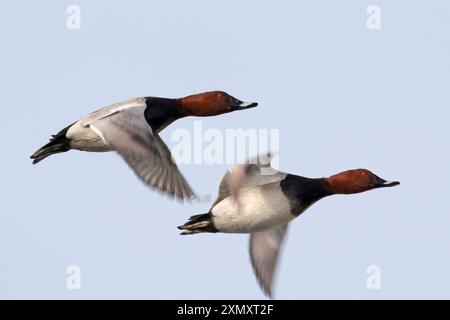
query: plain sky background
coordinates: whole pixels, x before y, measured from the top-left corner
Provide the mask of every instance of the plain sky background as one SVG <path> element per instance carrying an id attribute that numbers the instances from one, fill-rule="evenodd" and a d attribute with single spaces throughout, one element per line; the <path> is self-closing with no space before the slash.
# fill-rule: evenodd
<path id="1" fill-rule="evenodd" d="M 254 277 L 247 253 L 248 235 L 202 235 L 194 237 L 179 237 L 177 227 L 193 214 L 207 212 L 211 202 L 182 205 L 144 187 L 117 155 L 71 152 L 50 158 L 34 167 L 28 157 L 60 129 L 97 108 L 137 96 L 177 97 L 218 88 L 241 99 L 259 101 L 260 108 L 203 120 L 204 128 L 280 129 L 281 170 L 310 177 L 322 177 L 350 168 L 368 168 L 384 178 L 401 180 L 401 186 L 357 195 L 330 197 L 318 203 L 292 223 L 279 266 L 274 296 L 281 299 L 326 298 L 450 298 L 450 215 L 449 196 L 450 130 L 450 3 L 446 0 L 422 1 L 237 1 L 2 1 L 0 13 L 0 75 L 1 127 L 0 298 L 151 298 L 155 299 L 176 298 L 264 298 Z M 216 194 L 218 182 L 228 165 L 181 165 L 181 169 L 198 194 Z M 366 29 L 366 8 L 375 3 L 382 9 L 381 31 Z M 71 264 L 81 266 L 81 291 L 66 289 L 66 268 Z M 381 269 L 381 290 L 366 289 L 366 267 L 377 264 Z M 81 7 L 81 30 L 66 29 L 67 8 L 71 3 Z M 194 118 L 186 118 L 167 128 L 162 136 L 172 147 L 171 134 L 177 128 L 193 129 Z"/>

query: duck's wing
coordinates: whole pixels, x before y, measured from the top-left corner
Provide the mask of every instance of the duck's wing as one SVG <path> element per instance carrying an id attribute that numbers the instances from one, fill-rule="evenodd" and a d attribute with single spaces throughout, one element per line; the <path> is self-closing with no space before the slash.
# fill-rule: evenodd
<path id="1" fill-rule="evenodd" d="M 270 164 L 272 157 L 271 155 L 261 155 L 254 159 L 248 161 L 244 164 L 237 165 L 231 168 L 223 177 L 220 183 L 218 196 L 213 205 L 213 207 L 224 199 L 230 196 L 237 196 L 240 189 L 248 187 L 259 186 L 276 182 L 281 181 L 285 178 L 287 174 L 276 170 L 271 167 Z"/>
<path id="2" fill-rule="evenodd" d="M 102 138 L 104 142 L 116 150 L 144 183 L 161 191 L 180 199 L 189 199 L 195 197 L 194 193 L 173 160 L 170 151 L 158 134 L 154 134 L 144 115 L 145 109 L 145 102 L 141 105 L 134 105 L 131 107 L 117 109 L 90 122 L 89 126 Z"/>
<path id="3" fill-rule="evenodd" d="M 91 113 L 80 120 L 80 125 L 84 127 L 88 127 L 93 123 L 108 117 L 114 114 L 137 108 L 139 109 L 146 108 L 146 103 L 145 98 L 135 98 L 131 99 L 105 107 Z"/>
<path id="4" fill-rule="evenodd" d="M 267 230 L 253 233 L 251 234 L 250 239 L 249 250 L 252 266 L 259 283 L 265 294 L 272 298 L 273 282 L 280 250 L 287 230 L 287 225 L 284 225 Z"/>

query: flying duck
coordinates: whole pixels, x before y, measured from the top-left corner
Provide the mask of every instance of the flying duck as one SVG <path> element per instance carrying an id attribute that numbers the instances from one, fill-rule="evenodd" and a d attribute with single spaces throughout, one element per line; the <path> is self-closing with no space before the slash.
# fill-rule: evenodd
<path id="1" fill-rule="evenodd" d="M 272 297 L 273 281 L 280 249 L 287 230 L 289 222 L 296 218 L 317 201 L 325 197 L 338 194 L 355 194 L 375 189 L 395 186 L 401 184 L 397 181 L 389 182 L 379 177 L 366 169 L 360 169 L 345 171 L 326 178 L 313 179 L 277 171 L 270 166 L 270 157 L 260 157 L 256 160 L 249 161 L 245 164 L 235 166 L 223 177 L 219 187 L 219 196 L 208 213 L 192 216 L 188 222 L 178 228 L 183 231 L 181 235 L 191 235 L 201 233 L 250 233 L 249 253 L 254 272 L 262 289 L 267 296 Z"/>
<path id="2" fill-rule="evenodd" d="M 31 156 L 34 165 L 51 155 L 68 151 L 73 149 L 82 151 L 97 152 L 117 151 L 136 174 L 145 184 L 179 199 L 190 199 L 196 196 L 172 159 L 170 151 L 159 135 L 162 130 L 177 119 L 189 116 L 196 116 L 200 117 L 213 116 L 240 110 L 256 107 L 258 103 L 245 103 L 222 91 L 215 91 L 198 94 L 176 99 L 153 97 L 140 97 L 105 107 L 86 116 L 57 133 L 50 141 Z"/>

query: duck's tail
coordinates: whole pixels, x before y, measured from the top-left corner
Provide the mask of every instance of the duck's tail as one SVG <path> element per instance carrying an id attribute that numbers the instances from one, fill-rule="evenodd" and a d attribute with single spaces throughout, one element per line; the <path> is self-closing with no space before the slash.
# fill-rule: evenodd
<path id="1" fill-rule="evenodd" d="M 214 226 L 211 213 L 202 214 L 193 216 L 189 218 L 188 222 L 183 225 L 177 228 L 181 230 L 185 230 L 180 235 L 191 235 L 199 233 L 217 233 L 219 230 Z"/>
<path id="2" fill-rule="evenodd" d="M 30 157 L 33 159 L 33 164 L 36 164 L 48 157 L 54 154 L 65 152 L 69 151 L 71 148 L 70 144 L 70 140 L 66 137 L 66 133 L 71 126 L 64 129 L 57 134 L 52 136 L 52 138 L 49 143 L 48 143 L 37 151 Z"/>

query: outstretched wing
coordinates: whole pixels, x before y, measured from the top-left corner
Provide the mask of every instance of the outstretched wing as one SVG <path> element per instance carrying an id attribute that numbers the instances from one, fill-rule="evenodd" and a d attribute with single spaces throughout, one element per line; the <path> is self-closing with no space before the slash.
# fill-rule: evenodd
<path id="1" fill-rule="evenodd" d="M 255 274 L 263 291 L 270 297 L 272 297 L 273 282 L 280 250 L 287 230 L 287 225 L 275 227 L 271 229 L 259 232 L 251 233 L 249 249 L 251 261 Z"/>
<path id="2" fill-rule="evenodd" d="M 146 106 L 144 105 L 134 105 L 128 108 L 121 108 L 97 119 L 89 124 L 92 129 L 109 145 L 116 150 L 144 183 L 163 192 L 181 199 L 187 199 L 195 197 L 194 193 L 174 162 L 172 158 L 169 150 L 158 134 L 154 134 L 150 126 L 146 121 L 144 115 Z"/>
<path id="3" fill-rule="evenodd" d="M 271 155 L 265 156 L 261 155 L 256 158 L 248 161 L 244 164 L 237 165 L 231 168 L 223 177 L 220 183 L 218 197 L 214 203 L 213 207 L 224 199 L 230 196 L 236 196 L 241 188 L 263 185 L 283 180 L 287 175 L 274 169 L 270 166 L 271 159 L 272 159 Z"/>

